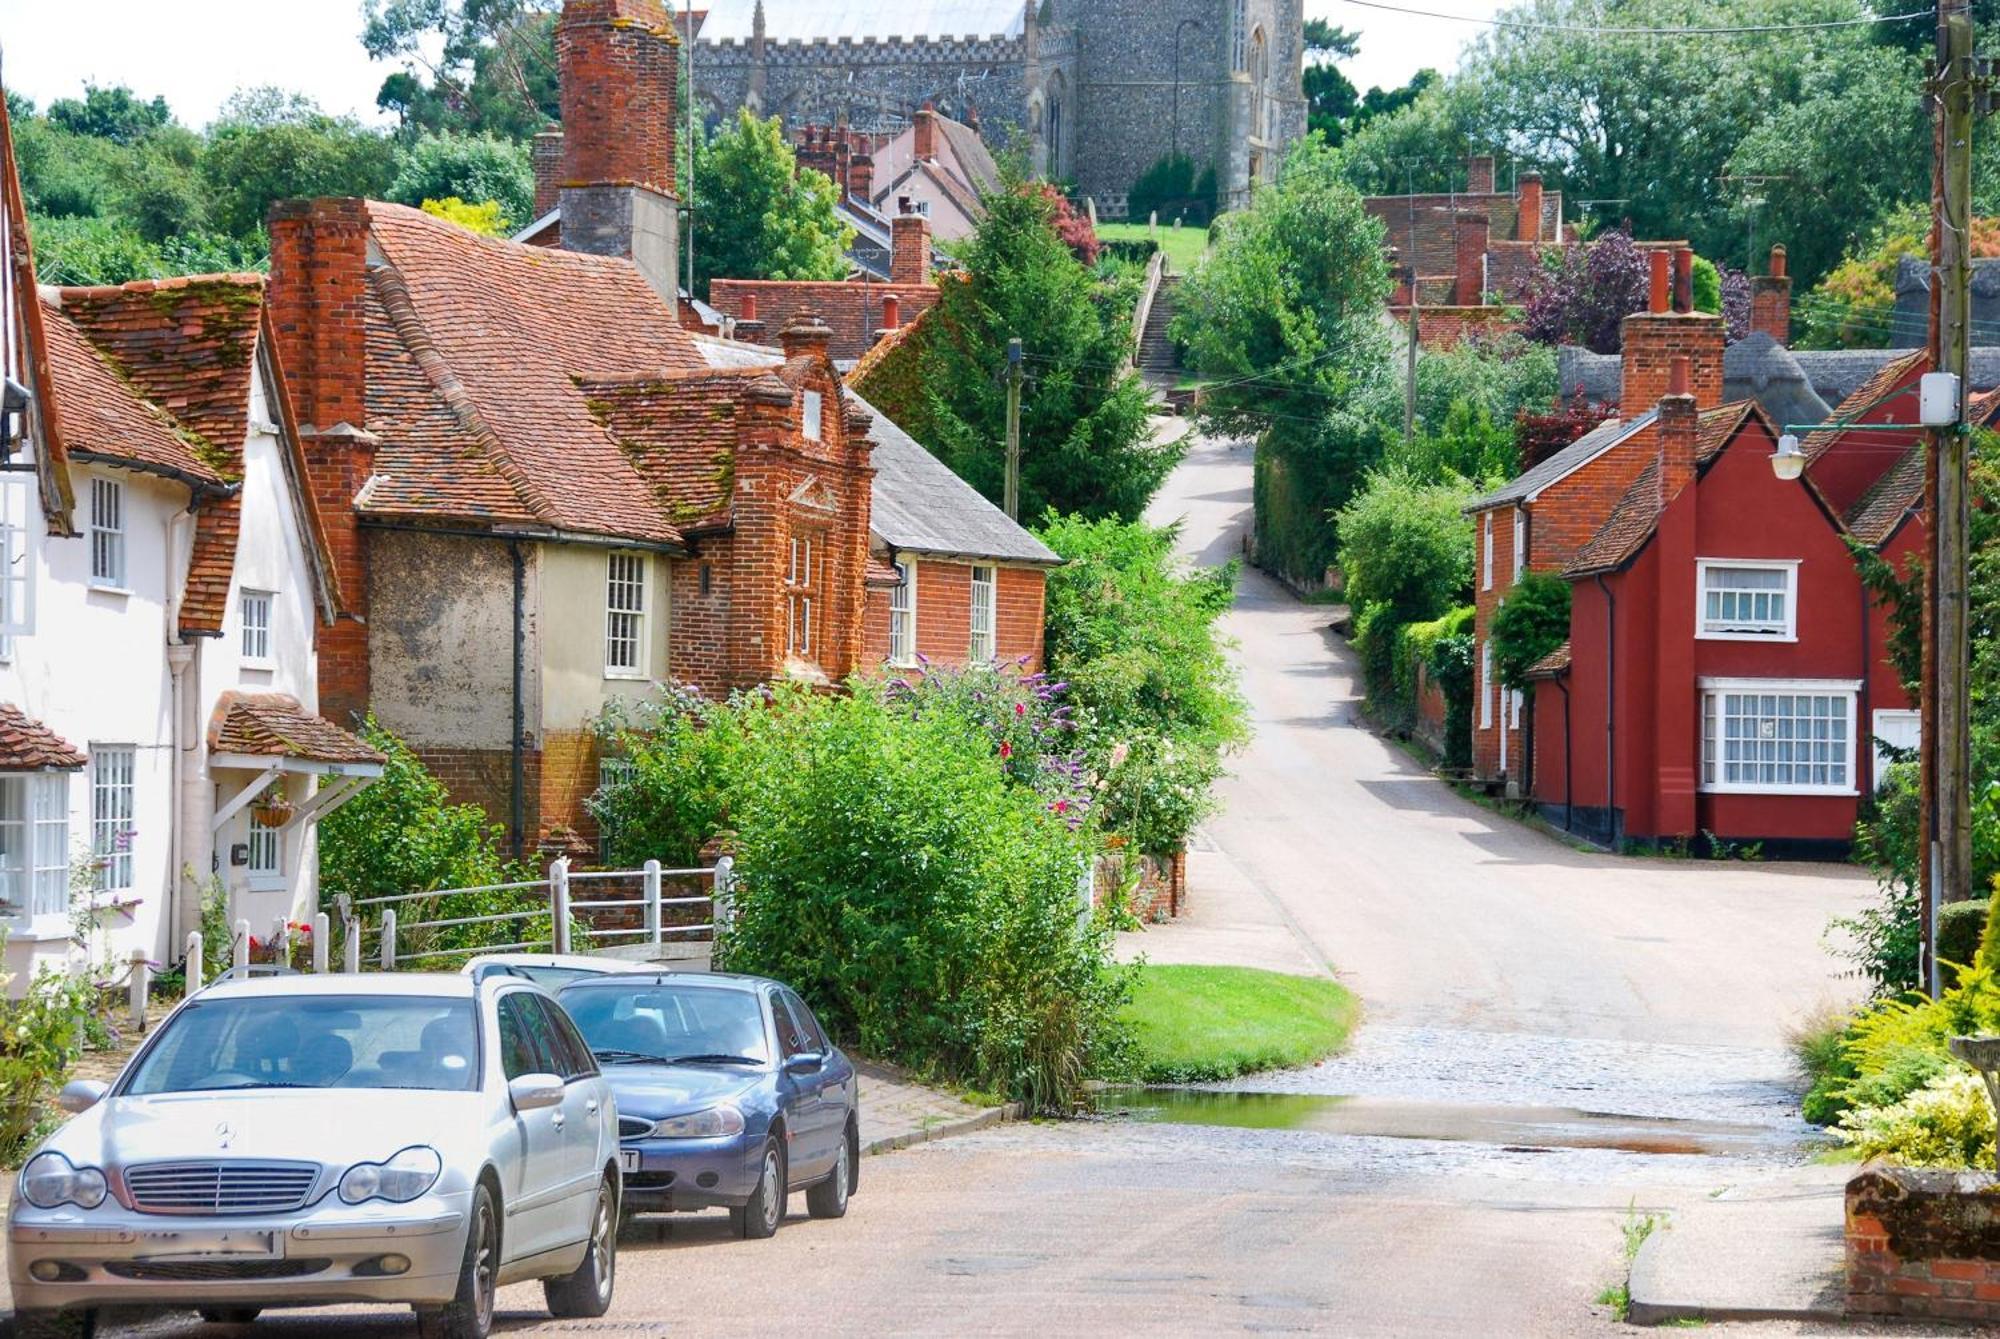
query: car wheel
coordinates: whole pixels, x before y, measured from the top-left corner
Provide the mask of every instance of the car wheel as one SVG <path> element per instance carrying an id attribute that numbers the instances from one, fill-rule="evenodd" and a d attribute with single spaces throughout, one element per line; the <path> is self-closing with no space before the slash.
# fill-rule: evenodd
<path id="1" fill-rule="evenodd" d="M 222 1308 L 200 1308 L 197 1312 L 203 1321 L 210 1324 L 236 1325 L 251 1324 L 261 1313 L 261 1307 L 224 1307 Z"/>
<path id="2" fill-rule="evenodd" d="M 68 1311 L 38 1310 L 23 1310 L 15 1312 L 13 1333 L 16 1339 L 92 1339 L 97 1330 L 97 1314 L 94 1310 Z"/>
<path id="3" fill-rule="evenodd" d="M 767 1239 L 774 1235 L 783 1219 L 788 1198 L 786 1154 L 782 1142 L 774 1137 L 766 1142 L 757 1188 L 750 1199 L 741 1209 L 731 1211 L 741 1236 L 746 1239 Z"/>
<path id="4" fill-rule="evenodd" d="M 545 1300 L 551 1315 L 558 1318 L 594 1318 L 603 1316 L 610 1305 L 614 1285 L 618 1214 L 612 1184 L 607 1180 L 600 1185 L 592 1216 L 590 1234 L 583 1261 L 573 1273 L 563 1278 L 544 1280 Z"/>
<path id="5" fill-rule="evenodd" d="M 500 1240 L 497 1215 L 492 1194 L 483 1183 L 475 1189 L 457 1290 L 452 1300 L 441 1307 L 417 1309 L 419 1339 L 486 1339 L 493 1321 Z"/>
<path id="6" fill-rule="evenodd" d="M 847 1210 L 849 1198 L 856 1185 L 856 1170 L 859 1158 L 858 1129 L 850 1119 L 839 1147 L 834 1168 L 823 1181 L 809 1188 L 807 1192 L 807 1204 L 810 1215 L 816 1218 L 835 1219 L 843 1217 Z"/>

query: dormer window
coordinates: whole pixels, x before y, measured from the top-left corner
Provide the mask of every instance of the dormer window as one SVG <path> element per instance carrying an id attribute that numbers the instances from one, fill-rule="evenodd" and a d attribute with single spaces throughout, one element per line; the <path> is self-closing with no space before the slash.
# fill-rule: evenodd
<path id="1" fill-rule="evenodd" d="M 813 390 L 806 390 L 803 397 L 803 415 L 802 428 L 803 434 L 808 440 L 817 441 L 822 440 L 823 426 L 823 402 L 821 393 Z"/>

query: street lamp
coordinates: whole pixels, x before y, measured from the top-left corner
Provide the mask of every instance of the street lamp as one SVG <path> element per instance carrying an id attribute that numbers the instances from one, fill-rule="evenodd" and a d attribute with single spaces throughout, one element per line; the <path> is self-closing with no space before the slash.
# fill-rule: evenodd
<path id="1" fill-rule="evenodd" d="M 1795 434 L 1785 433 L 1779 439 L 1777 448 L 1770 457 L 1771 468 L 1779 481 L 1795 481 L 1801 477 L 1806 461 L 1806 456 L 1801 447 L 1799 438 Z"/>
<path id="2" fill-rule="evenodd" d="M 1172 139 L 1172 156 L 1177 159 L 1179 155 L 1178 140 L 1180 117 L 1181 59 L 1181 41 L 1183 31 L 1188 28 L 1204 29 L 1205 25 L 1198 19 L 1184 18 L 1177 25 L 1174 38 L 1174 73 Z"/>

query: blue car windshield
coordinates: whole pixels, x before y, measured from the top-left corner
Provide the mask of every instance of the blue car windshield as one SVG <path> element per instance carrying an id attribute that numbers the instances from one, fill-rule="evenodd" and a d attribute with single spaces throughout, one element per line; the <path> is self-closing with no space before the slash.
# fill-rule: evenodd
<path id="1" fill-rule="evenodd" d="M 737 1057 L 764 1064 L 769 1058 L 762 1004 L 755 992 L 700 986 L 666 985 L 643 981 L 630 985 L 581 984 L 563 991 L 559 998 L 594 1052 L 607 1059 L 665 1059 Z"/>
<path id="2" fill-rule="evenodd" d="M 401 997 L 272 995 L 193 1000 L 179 1010 L 133 1071 L 122 1092 L 139 1096 L 197 1091 L 272 1088 L 419 1089 L 466 1092 L 476 1085 L 478 1049 L 471 1001 L 432 997 Z"/>

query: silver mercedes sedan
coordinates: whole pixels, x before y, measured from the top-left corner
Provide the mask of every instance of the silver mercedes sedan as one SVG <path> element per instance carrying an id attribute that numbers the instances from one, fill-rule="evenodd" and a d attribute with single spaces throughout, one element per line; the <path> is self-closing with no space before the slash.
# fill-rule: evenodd
<path id="1" fill-rule="evenodd" d="M 209 1321 L 249 1322 L 265 1307 L 367 1302 L 412 1304 L 425 1339 L 483 1339 L 492 1324 L 496 1286 L 537 1278 L 556 1317 L 600 1317 L 612 1299 L 620 1186 L 616 1113 L 611 1092 L 574 1025 L 550 997 L 527 981 L 419 974 L 291 976 L 220 983 L 182 1003 L 111 1084 L 71 1083 L 61 1099 L 77 1115 L 31 1153 L 22 1170 L 8 1219 L 8 1265 L 19 1339 L 88 1336 L 100 1306 L 196 1308 Z"/>

